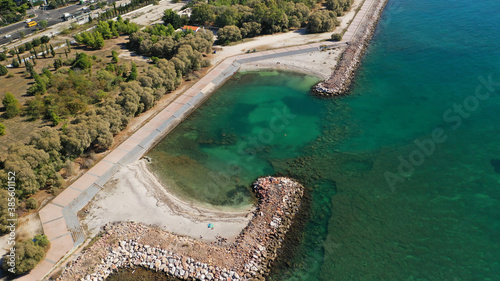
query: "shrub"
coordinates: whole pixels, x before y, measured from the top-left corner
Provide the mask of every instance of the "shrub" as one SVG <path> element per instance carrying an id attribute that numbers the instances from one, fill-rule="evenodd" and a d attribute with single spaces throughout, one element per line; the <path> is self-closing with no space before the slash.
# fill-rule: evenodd
<path id="1" fill-rule="evenodd" d="M 0 123 L 0 136 L 1 136 L 5 135 L 6 129 L 5 125 L 2 123 Z"/>
<path id="2" fill-rule="evenodd" d="M 7 68 L 3 65 L 0 65 L 0 76 L 3 76 L 7 74 L 8 72 Z"/>
<path id="3" fill-rule="evenodd" d="M 86 69 L 90 68 L 92 66 L 92 62 L 91 61 L 86 53 L 77 53 L 75 63 L 74 61 L 73 67 L 79 68 L 83 70 Z"/>
<path id="4" fill-rule="evenodd" d="M 29 198 L 26 202 L 26 207 L 29 209 L 34 209 L 38 208 L 38 202 L 33 198 Z"/>
<path id="5" fill-rule="evenodd" d="M 335 27 L 339 25 L 338 21 L 333 13 L 334 12 L 330 12 L 323 10 L 319 10 L 321 11 L 316 11 L 311 14 L 308 19 L 308 31 L 311 33 L 315 33 L 328 32 L 334 30 Z"/>
<path id="6" fill-rule="evenodd" d="M 1 53 L 0 54 L 0 61 L 5 61 L 7 59 L 7 55 L 3 52 Z"/>
<path id="7" fill-rule="evenodd" d="M 341 35 L 343 34 L 335 33 L 331 35 L 331 38 L 332 40 L 338 42 L 336 41 L 341 41 L 343 36 Z"/>
<path id="8" fill-rule="evenodd" d="M 14 262 L 10 262 L 9 258 L 5 256 L 3 262 L 2 267 L 6 272 L 10 268 L 14 267 L 15 271 L 10 273 L 17 275 L 21 275 L 26 273 L 32 270 L 43 258 L 45 254 L 45 248 L 36 244 L 31 240 L 25 241 L 16 243 L 15 252 L 16 257 Z"/>
<path id="9" fill-rule="evenodd" d="M 20 66 L 20 64 L 18 60 L 16 59 L 12 59 L 11 63 L 12 67 L 17 68 L 21 67 Z"/>
<path id="10" fill-rule="evenodd" d="M 11 118 L 17 116 L 21 111 L 21 106 L 19 102 L 14 96 L 12 93 L 7 92 L 4 97 L 2 101 L 2 103 L 6 109 L 5 115 L 7 118 Z"/>
<path id="11" fill-rule="evenodd" d="M 238 41 L 242 39 L 242 36 L 239 28 L 235 26 L 226 26 L 218 30 L 217 36 L 218 34 L 218 40 L 223 44 L 228 44 L 229 42 L 233 42 Z"/>
<path id="12" fill-rule="evenodd" d="M 39 247 L 44 247 L 44 248 L 49 244 L 49 240 L 48 239 L 45 235 L 41 234 L 40 235 L 36 235 L 34 238 L 35 241 L 34 241 L 36 245 L 41 246 Z"/>
<path id="13" fill-rule="evenodd" d="M 20 54 L 21 54 L 25 52 L 26 50 L 24 45 L 20 45 L 18 48 L 19 55 Z"/>

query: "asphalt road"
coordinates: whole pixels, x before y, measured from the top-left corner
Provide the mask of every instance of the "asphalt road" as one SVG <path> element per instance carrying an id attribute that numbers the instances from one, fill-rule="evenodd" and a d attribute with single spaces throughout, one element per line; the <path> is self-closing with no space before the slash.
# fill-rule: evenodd
<path id="1" fill-rule="evenodd" d="M 31 19 L 38 23 L 43 20 L 47 20 L 48 26 L 47 24 L 47 28 L 63 21 L 62 17 L 64 13 L 70 13 L 72 14 L 86 6 L 83 5 L 75 4 L 61 8 L 44 11 L 42 10 L 36 10 L 36 17 Z M 20 31 L 24 31 L 26 36 L 32 33 L 41 27 L 37 26 L 30 28 L 27 27 L 25 21 L 17 23 L 4 27 L 0 28 L 0 45 L 10 42 L 12 40 L 20 38 Z M 8 33 L 12 36 L 9 38 L 5 38 Z"/>

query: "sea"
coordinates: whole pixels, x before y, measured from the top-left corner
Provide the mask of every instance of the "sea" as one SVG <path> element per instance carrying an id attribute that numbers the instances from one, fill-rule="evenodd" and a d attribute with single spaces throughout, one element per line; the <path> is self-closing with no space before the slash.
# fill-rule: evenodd
<path id="1" fill-rule="evenodd" d="M 308 188 L 305 209 L 276 265 L 268 280 L 500 280 L 500 0 L 389 0 L 348 96 L 322 100 L 310 94 L 310 88 L 319 81 L 315 77 L 290 72 L 266 71 L 238 73 L 149 153 L 153 160 L 150 167 L 170 190 L 182 197 L 217 208 L 245 208 L 255 202 L 250 185 L 256 178 L 268 175 L 284 175 L 298 180 Z"/>

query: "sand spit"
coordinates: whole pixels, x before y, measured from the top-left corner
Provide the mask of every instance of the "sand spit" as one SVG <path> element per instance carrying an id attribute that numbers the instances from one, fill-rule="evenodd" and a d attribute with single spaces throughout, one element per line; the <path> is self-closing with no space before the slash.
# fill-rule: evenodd
<path id="1" fill-rule="evenodd" d="M 372 37 L 378 21 L 383 10 L 388 0 L 377 0 L 374 4 L 375 8 L 370 10 L 358 28 L 359 28 L 349 46 L 343 53 L 331 76 L 328 80 L 321 82 L 314 86 L 312 91 L 315 95 L 323 97 L 328 97 L 345 95 L 348 91 L 354 77 L 355 72 L 360 64 L 363 55 Z"/>
<path id="2" fill-rule="evenodd" d="M 222 239 L 209 243 L 188 237 L 173 234 L 154 227 L 150 227 L 143 224 L 129 222 L 108 224 L 104 227 L 101 236 L 96 242 L 81 253 L 74 261 L 70 262 L 62 274 L 57 280 L 102 280 L 120 268 L 140 266 L 184 280 L 238 280 L 261 279 L 269 273 L 270 262 L 274 260 L 295 215 L 300 207 L 304 189 L 302 185 L 290 179 L 281 177 L 267 177 L 258 179 L 254 184 L 253 188 L 259 200 L 257 207 L 253 212 L 253 217 L 232 244 Z"/>

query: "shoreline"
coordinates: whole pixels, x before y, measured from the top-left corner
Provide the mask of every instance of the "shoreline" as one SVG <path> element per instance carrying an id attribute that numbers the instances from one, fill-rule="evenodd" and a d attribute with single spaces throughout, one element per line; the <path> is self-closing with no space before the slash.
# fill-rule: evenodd
<path id="1" fill-rule="evenodd" d="M 217 208 L 186 200 L 178 196 L 169 190 L 168 186 L 164 186 L 160 181 L 148 168 L 145 160 L 140 160 L 123 168 L 115 174 L 105 186 L 102 192 L 96 195 L 92 201 L 83 209 L 79 213 L 82 225 L 86 227 L 90 236 L 95 236 L 104 225 L 121 221 L 132 221 L 155 226 L 163 230 L 209 242 L 215 241 L 217 236 L 222 236 L 232 243 L 235 239 L 252 218 L 252 213 L 255 209 L 255 205 L 246 205 L 239 208 Z M 215 230 L 211 230 L 206 227 L 210 223 L 215 224 Z M 126 206 L 121 202 L 127 202 Z"/>
<path id="2" fill-rule="evenodd" d="M 330 78 L 313 86 L 312 91 L 313 95 L 321 97 L 333 97 L 347 95 L 349 91 L 355 76 L 366 50 L 369 45 L 381 15 L 388 1 L 386 0 L 376 0 L 375 4 L 376 8 L 369 11 L 367 17 L 363 18 L 358 30 L 347 48 L 342 54 Z"/>
<path id="3" fill-rule="evenodd" d="M 189 237 L 173 234 L 154 227 L 150 227 L 143 224 L 131 222 L 108 224 L 104 227 L 99 239 L 73 261 L 56 280 L 102 280 L 120 268 L 132 268 L 140 266 L 183 280 L 191 280 L 195 279 L 206 280 L 238 280 L 261 279 L 269 274 L 271 264 L 277 257 L 284 239 L 297 214 L 302 206 L 302 198 L 304 194 L 304 187 L 296 181 L 282 177 L 269 177 L 259 178 L 252 186 L 259 200 L 259 204 L 253 212 L 253 217 L 232 243 L 220 238 L 216 242 L 207 243 Z"/>

